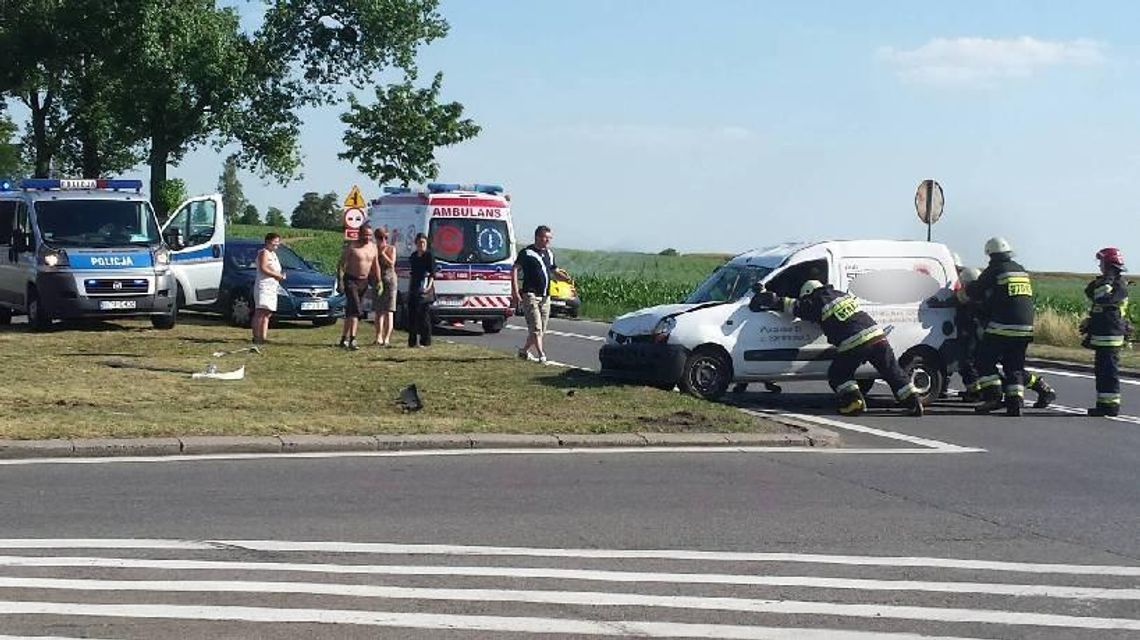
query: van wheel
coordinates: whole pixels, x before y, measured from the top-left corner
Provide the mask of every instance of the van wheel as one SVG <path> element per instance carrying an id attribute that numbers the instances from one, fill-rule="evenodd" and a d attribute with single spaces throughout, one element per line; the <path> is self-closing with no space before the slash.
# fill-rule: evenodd
<path id="1" fill-rule="evenodd" d="M 250 328 L 252 317 L 252 304 L 248 294 L 237 292 L 233 294 L 227 307 L 227 317 L 233 326 Z"/>
<path id="2" fill-rule="evenodd" d="M 28 295 L 27 309 L 28 325 L 35 331 L 49 331 L 52 325 L 52 320 L 40 300 L 36 291 L 33 288 Z"/>
<path id="3" fill-rule="evenodd" d="M 940 364 L 936 358 L 922 352 L 910 352 L 904 355 L 900 363 L 912 384 L 917 388 L 918 393 L 922 399 L 923 404 L 929 404 L 937 398 L 946 384 L 946 376 Z"/>
<path id="4" fill-rule="evenodd" d="M 703 399 L 716 400 L 725 394 L 732 379 L 731 363 L 724 354 L 714 349 L 705 348 L 699 349 L 688 357 L 683 369 L 680 384 L 682 391 Z"/>
<path id="5" fill-rule="evenodd" d="M 153 328 L 161 330 L 169 330 L 174 328 L 177 324 L 178 310 L 177 304 L 176 303 L 171 312 L 172 313 L 150 317 Z"/>
<path id="6" fill-rule="evenodd" d="M 866 397 L 874 387 L 876 380 L 874 379 L 861 379 L 857 381 L 860 392 Z"/>
<path id="7" fill-rule="evenodd" d="M 501 332 L 504 326 L 505 322 L 503 319 L 495 319 L 491 320 L 483 320 L 482 325 L 484 333 L 489 334 L 496 334 Z"/>
<path id="8" fill-rule="evenodd" d="M 0 326 L 10 325 L 13 315 L 11 310 L 4 308 L 0 308 Z"/>

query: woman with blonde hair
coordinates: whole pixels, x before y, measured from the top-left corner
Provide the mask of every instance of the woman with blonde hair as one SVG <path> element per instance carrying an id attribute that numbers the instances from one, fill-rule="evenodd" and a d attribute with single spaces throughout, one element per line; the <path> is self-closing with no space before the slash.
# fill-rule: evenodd
<path id="1" fill-rule="evenodd" d="M 394 326 L 394 314 L 397 296 L 397 277 L 395 269 L 396 257 L 395 246 L 388 242 L 388 232 L 386 227 L 376 228 L 374 234 L 378 250 L 379 276 L 375 290 L 374 303 L 376 336 L 373 345 L 390 346 L 390 339 Z"/>

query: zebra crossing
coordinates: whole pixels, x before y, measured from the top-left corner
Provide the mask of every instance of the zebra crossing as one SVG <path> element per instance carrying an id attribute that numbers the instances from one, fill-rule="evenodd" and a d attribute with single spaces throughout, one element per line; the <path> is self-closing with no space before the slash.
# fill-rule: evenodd
<path id="1" fill-rule="evenodd" d="M 1140 566 L 1018 562 L 961 558 L 906 557 L 669 549 L 584 549 L 317 541 L 123 539 L 0 539 L 0 638 L 94 638 L 343 637 L 421 637 L 442 638 L 613 637 L 842 640 L 934 638 L 1140 638 Z"/>

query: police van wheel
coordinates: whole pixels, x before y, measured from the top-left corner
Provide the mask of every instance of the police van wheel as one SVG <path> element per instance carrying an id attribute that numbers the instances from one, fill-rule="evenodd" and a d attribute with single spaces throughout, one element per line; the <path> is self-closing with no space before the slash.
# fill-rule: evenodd
<path id="1" fill-rule="evenodd" d="M 936 358 L 921 352 L 911 352 L 904 355 L 900 363 L 911 382 L 915 385 L 922 400 L 923 404 L 929 404 L 937 398 L 945 384 L 945 374 Z"/>
<path id="2" fill-rule="evenodd" d="M 482 325 L 484 333 L 489 334 L 496 334 L 501 332 L 504 326 L 505 322 L 503 319 L 495 319 L 491 320 L 483 320 Z"/>
<path id="3" fill-rule="evenodd" d="M 28 325 L 35 331 L 46 331 L 50 329 L 52 325 L 52 320 L 44 308 L 36 292 L 33 289 L 29 294 L 28 298 L 27 309 Z"/>
<path id="4" fill-rule="evenodd" d="M 169 330 L 174 328 L 177 324 L 178 308 L 176 304 L 170 314 L 151 316 L 152 327 L 161 330 Z"/>
<path id="5" fill-rule="evenodd" d="M 8 309 L 0 308 L 0 326 L 5 326 L 11 324 L 12 316 L 12 312 Z"/>
<path id="6" fill-rule="evenodd" d="M 731 363 L 723 353 L 714 349 L 699 349 L 688 357 L 684 366 L 680 382 L 681 389 L 685 392 L 704 399 L 713 400 L 717 399 L 724 395 L 727 390 L 732 379 Z"/>

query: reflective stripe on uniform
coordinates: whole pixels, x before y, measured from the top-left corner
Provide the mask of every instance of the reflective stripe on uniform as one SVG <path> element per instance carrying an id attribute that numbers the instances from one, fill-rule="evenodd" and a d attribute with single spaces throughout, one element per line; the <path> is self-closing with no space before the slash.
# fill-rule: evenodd
<path id="1" fill-rule="evenodd" d="M 848 415 L 863 410 L 865 407 L 865 403 L 861 396 L 846 405 L 840 407 L 839 412 L 842 414 Z"/>
<path id="2" fill-rule="evenodd" d="M 1102 297 L 1111 294 L 1113 290 L 1112 284 L 1107 283 L 1097 288 L 1093 291 L 1094 297 Z"/>
<path id="3" fill-rule="evenodd" d="M 1121 404 L 1121 393 L 1097 393 L 1097 404 L 1108 405 L 1117 405 Z"/>
<path id="4" fill-rule="evenodd" d="M 844 295 L 826 304 L 821 310 L 821 320 L 827 320 L 838 311 L 838 307 L 845 304 L 850 305 L 854 305 L 857 309 L 857 304 L 854 299 L 849 296 Z"/>
<path id="5" fill-rule="evenodd" d="M 999 387 L 1001 384 L 1001 378 L 997 375 L 991 375 L 989 376 L 981 377 L 976 383 L 978 390 L 993 387 Z"/>
<path id="6" fill-rule="evenodd" d="M 1125 336 L 1094 336 L 1096 335 L 1090 337 L 1090 345 L 1094 347 L 1123 347 L 1125 343 Z"/>
<path id="7" fill-rule="evenodd" d="M 1035 387 L 1040 380 L 1039 376 L 1034 373 L 1029 373 L 1027 380 L 1027 386 L 1031 388 Z"/>
<path id="8" fill-rule="evenodd" d="M 999 284 L 1005 284 L 1011 282 L 1030 282 L 1030 278 L 1028 272 L 1014 272 L 1010 271 L 997 276 L 996 281 Z"/>
<path id="9" fill-rule="evenodd" d="M 918 392 L 918 390 L 913 383 L 909 383 L 897 391 L 895 395 L 897 400 L 900 401 L 906 400 Z"/>
<path id="10" fill-rule="evenodd" d="M 986 325 L 985 333 L 1005 337 L 1033 337 L 1033 325 L 1014 325 L 999 323 L 991 321 Z"/>
<path id="11" fill-rule="evenodd" d="M 881 328 L 876 325 L 863 330 L 856 334 L 842 341 L 837 347 L 837 352 L 844 352 L 862 345 L 874 339 L 884 336 Z"/>
<path id="12" fill-rule="evenodd" d="M 850 380 L 841 384 L 836 388 L 836 392 L 840 394 L 848 393 L 859 390 L 858 382 L 854 380 Z"/>
<path id="13" fill-rule="evenodd" d="M 783 309 L 784 313 L 789 313 L 793 312 L 797 300 L 790 298 L 783 298 Z"/>
<path id="14" fill-rule="evenodd" d="M 1003 388 L 1003 392 L 1008 396 L 1023 397 L 1025 393 L 1025 387 L 1022 385 L 1007 385 Z"/>

